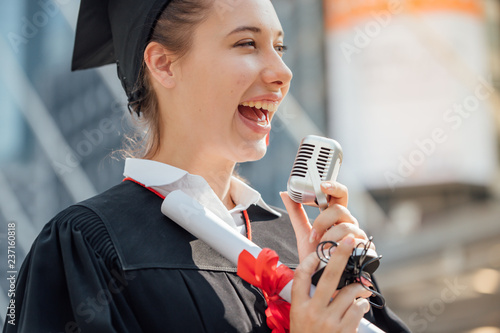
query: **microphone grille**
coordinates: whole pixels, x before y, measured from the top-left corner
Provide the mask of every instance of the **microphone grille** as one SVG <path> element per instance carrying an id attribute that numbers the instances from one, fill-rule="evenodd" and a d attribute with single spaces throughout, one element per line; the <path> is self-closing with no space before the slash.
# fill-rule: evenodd
<path id="1" fill-rule="evenodd" d="M 303 194 L 300 192 L 294 191 L 293 189 L 289 189 L 288 192 L 289 195 L 292 200 L 299 203 L 303 202 Z"/>
<path id="2" fill-rule="evenodd" d="M 303 143 L 299 148 L 294 164 L 292 169 L 291 176 L 303 177 L 304 179 L 306 176 L 308 167 L 307 162 L 312 156 L 314 152 L 314 145 L 305 143 Z"/>
<path id="3" fill-rule="evenodd" d="M 333 149 L 331 149 L 327 147 L 320 147 L 320 152 L 319 150 L 318 158 L 316 163 L 321 180 L 323 181 L 327 180 L 326 177 L 326 172 L 330 167 L 333 155 Z"/>
<path id="4" fill-rule="evenodd" d="M 308 170 L 307 161 L 308 160 L 313 157 L 315 146 L 311 144 L 304 143 L 300 146 L 291 172 L 291 176 L 301 177 L 305 178 Z M 323 146 L 319 148 L 318 157 L 316 163 L 320 177 L 322 181 L 326 180 L 326 174 L 332 160 L 333 154 L 333 149 Z"/>

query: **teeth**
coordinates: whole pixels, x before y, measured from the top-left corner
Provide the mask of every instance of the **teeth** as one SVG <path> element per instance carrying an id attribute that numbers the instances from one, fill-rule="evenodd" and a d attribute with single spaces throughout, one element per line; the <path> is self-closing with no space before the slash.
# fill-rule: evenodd
<path id="1" fill-rule="evenodd" d="M 259 117 L 259 121 L 256 123 L 262 126 L 267 126 L 268 122 L 267 117 L 264 115 L 262 115 L 260 119 Z"/>
<path id="2" fill-rule="evenodd" d="M 270 112 L 276 112 L 278 108 L 278 103 L 274 102 L 260 101 L 255 102 L 251 101 L 252 102 L 244 102 L 240 104 L 244 106 L 254 107 L 260 109 L 266 110 Z"/>

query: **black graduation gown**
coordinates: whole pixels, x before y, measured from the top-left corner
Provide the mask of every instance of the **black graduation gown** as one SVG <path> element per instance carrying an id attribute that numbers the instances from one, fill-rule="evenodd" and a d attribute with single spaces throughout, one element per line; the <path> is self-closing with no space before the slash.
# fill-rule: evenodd
<path id="1" fill-rule="evenodd" d="M 15 295 L 16 314 L 15 325 L 5 322 L 4 329 L 5 333 L 132 332 L 269 332 L 265 316 L 266 302 L 260 290 L 248 284 L 236 275 L 236 267 L 201 241 L 197 239 L 161 213 L 162 198 L 133 182 L 123 182 L 100 195 L 65 209 L 46 225 L 34 243 L 20 270 Z M 279 218 L 256 205 L 248 209 L 251 222 L 253 241 L 262 247 L 269 247 L 278 252 L 281 261 L 294 269 L 298 262 L 295 237 L 286 212 Z M 389 332 L 405 331 L 400 321 L 387 310 L 374 310 L 366 315 Z"/>

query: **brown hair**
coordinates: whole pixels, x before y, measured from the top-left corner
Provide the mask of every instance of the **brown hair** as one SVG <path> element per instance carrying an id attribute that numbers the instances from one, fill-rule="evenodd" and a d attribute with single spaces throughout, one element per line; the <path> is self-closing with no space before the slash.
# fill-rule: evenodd
<path id="1" fill-rule="evenodd" d="M 182 56 L 188 52 L 192 45 L 192 36 L 196 27 L 206 19 L 213 0 L 172 0 L 160 15 L 154 28 L 149 42 L 157 42 L 163 45 L 170 51 L 179 56 Z M 132 157 L 150 158 L 157 153 L 160 145 L 160 116 L 158 108 L 157 97 L 150 81 L 149 71 L 144 61 L 143 62 L 138 81 L 138 89 L 142 90 L 141 99 L 128 105 L 132 115 L 139 114 L 139 117 L 134 117 L 138 130 L 136 134 L 132 137 L 127 137 L 127 147 L 125 150 L 125 155 Z"/>

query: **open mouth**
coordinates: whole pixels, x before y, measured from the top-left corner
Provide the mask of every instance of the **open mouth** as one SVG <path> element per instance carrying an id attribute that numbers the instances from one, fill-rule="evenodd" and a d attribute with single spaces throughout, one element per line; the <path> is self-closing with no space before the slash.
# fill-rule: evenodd
<path id="1" fill-rule="evenodd" d="M 253 122 L 254 122 L 260 126 L 265 127 L 269 125 L 270 121 L 270 113 L 271 115 L 278 109 L 278 103 L 270 102 L 264 102 L 259 101 L 255 102 L 244 102 L 238 105 L 238 110 L 241 115 L 245 118 Z"/>

